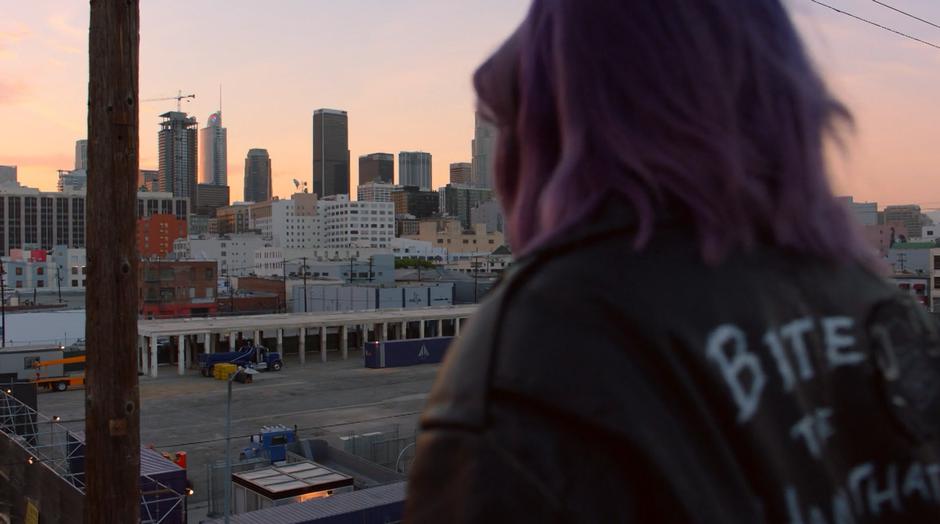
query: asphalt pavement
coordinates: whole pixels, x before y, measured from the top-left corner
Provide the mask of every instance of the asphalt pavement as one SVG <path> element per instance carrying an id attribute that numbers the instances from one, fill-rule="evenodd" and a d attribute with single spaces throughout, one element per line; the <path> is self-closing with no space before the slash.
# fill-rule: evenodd
<path id="1" fill-rule="evenodd" d="M 266 425 L 282 424 L 290 427 L 297 426 L 300 438 L 325 438 L 341 448 L 340 436 L 396 429 L 402 437 L 412 435 L 438 369 L 440 365 L 424 365 L 402 368 L 364 369 L 360 352 L 351 350 L 348 361 L 341 360 L 338 353 L 331 352 L 328 363 L 310 360 L 301 368 L 295 356 L 289 357 L 281 371 L 257 374 L 251 384 L 233 383 L 232 408 L 232 456 L 248 445 L 248 437 Z M 166 452 L 186 451 L 188 456 L 188 474 L 195 492 L 189 502 L 192 523 L 207 511 L 206 465 L 224 459 L 226 383 L 201 376 L 197 370 L 189 370 L 185 376 L 176 376 L 175 367 L 164 366 L 158 378 L 140 377 L 141 412 L 141 443 Z M 58 393 L 40 393 L 38 410 L 49 416 L 60 416 L 71 427 L 82 430 L 84 413 L 84 390 L 79 389 Z"/>

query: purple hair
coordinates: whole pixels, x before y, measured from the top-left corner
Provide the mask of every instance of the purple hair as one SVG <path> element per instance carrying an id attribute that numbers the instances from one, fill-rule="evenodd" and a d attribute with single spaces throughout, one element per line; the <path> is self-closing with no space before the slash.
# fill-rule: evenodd
<path id="1" fill-rule="evenodd" d="M 835 261 L 871 262 L 871 251 L 854 229 L 844 208 L 834 198 L 825 174 L 823 144 L 838 122 L 851 123 L 849 112 L 831 95 L 811 64 L 780 0 L 535 0 L 527 17 L 513 36 L 476 72 L 474 80 L 483 115 L 499 128 L 493 179 L 506 209 L 509 232 L 518 253 L 527 253 L 587 217 L 611 194 L 623 201 L 639 218 L 635 244 L 640 250 L 652 237 L 656 220 L 664 210 L 691 223 L 706 261 L 718 262 L 732 250 L 764 243 Z"/>

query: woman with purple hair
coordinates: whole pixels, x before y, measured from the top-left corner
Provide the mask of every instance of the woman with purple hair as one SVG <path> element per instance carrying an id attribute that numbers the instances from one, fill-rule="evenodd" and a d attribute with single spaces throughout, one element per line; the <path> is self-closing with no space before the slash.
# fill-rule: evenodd
<path id="1" fill-rule="evenodd" d="M 869 522 L 940 522 L 940 339 L 936 325 L 923 308 L 878 277 L 878 262 L 833 196 L 824 171 L 823 142 L 848 115 L 814 70 L 780 0 L 536 0 L 521 27 L 475 74 L 481 110 L 499 129 L 494 174 L 518 262 L 483 305 L 451 349 L 423 414 L 405 514 L 411 522 L 662 522 L 834 524 Z"/>

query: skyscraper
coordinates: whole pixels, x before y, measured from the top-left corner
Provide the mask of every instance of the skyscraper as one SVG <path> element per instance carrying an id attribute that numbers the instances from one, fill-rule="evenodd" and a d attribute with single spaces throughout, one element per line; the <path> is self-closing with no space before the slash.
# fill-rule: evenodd
<path id="1" fill-rule="evenodd" d="M 74 170 L 87 170 L 87 139 L 81 139 L 76 141 L 75 146 L 75 155 Z"/>
<path id="2" fill-rule="evenodd" d="M 492 190 L 481 188 L 476 188 L 460 185 L 449 184 L 438 190 L 440 201 L 439 205 L 441 214 L 458 218 L 463 226 L 468 229 L 472 226 L 471 219 L 471 210 L 479 205 L 492 199 Z"/>
<path id="3" fill-rule="evenodd" d="M 228 206 L 230 202 L 230 187 L 212 184 L 205 184 L 199 183 L 196 188 L 196 196 L 191 206 L 195 214 L 210 217 L 215 216 L 216 209 Z"/>
<path id="4" fill-rule="evenodd" d="M 390 197 L 395 206 L 395 215 L 410 215 L 418 219 L 430 217 L 439 212 L 440 199 L 438 192 L 422 190 L 415 186 L 403 186 L 392 190 Z"/>
<path id="5" fill-rule="evenodd" d="M 399 185 L 404 186 L 416 186 L 425 191 L 430 191 L 432 182 L 432 157 L 430 153 L 422 152 L 403 152 L 399 152 Z"/>
<path id="6" fill-rule="evenodd" d="M 222 126 L 222 115 L 220 110 L 209 116 L 207 127 L 200 130 L 199 137 L 202 146 L 199 150 L 199 183 L 212 185 L 227 186 L 227 129 Z"/>
<path id="7" fill-rule="evenodd" d="M 18 185 L 17 174 L 17 166 L 12 166 L 0 165 L 0 184 L 7 184 Z"/>
<path id="8" fill-rule="evenodd" d="M 459 163 L 450 163 L 450 174 L 449 183 L 451 184 L 464 185 L 470 185 L 472 182 L 472 163 L 464 162 Z"/>
<path id="9" fill-rule="evenodd" d="M 472 143 L 472 186 L 479 188 L 489 189 L 492 188 L 492 174 L 491 176 L 493 158 L 492 157 L 496 135 L 496 130 L 494 126 L 481 117 L 478 111 L 475 115 L 475 131 Z"/>
<path id="10" fill-rule="evenodd" d="M 346 111 L 327 109 L 319 109 L 314 112 L 313 119 L 313 188 L 318 197 L 322 198 L 328 196 L 343 194 L 349 195 L 350 189 L 350 159 L 348 145 L 348 117 Z"/>
<path id="11" fill-rule="evenodd" d="M 389 153 L 374 153 L 365 155 L 359 157 L 359 185 L 361 186 L 375 182 L 389 184 L 394 183 L 394 155 Z"/>
<path id="12" fill-rule="evenodd" d="M 145 191 L 155 192 L 160 190 L 160 179 L 158 170 L 147 170 L 141 169 L 139 172 L 138 187 Z"/>
<path id="13" fill-rule="evenodd" d="M 909 204 L 911 205 L 889 205 L 884 208 L 884 224 L 895 223 L 901 223 L 905 225 L 909 236 L 916 239 L 922 235 L 923 222 L 921 209 L 919 205 Z"/>
<path id="14" fill-rule="evenodd" d="M 195 117 L 190 117 L 184 112 L 171 111 L 160 115 L 163 119 L 158 136 L 159 140 L 159 185 L 160 191 L 169 192 L 178 197 L 194 198 L 197 180 L 197 122 Z"/>
<path id="15" fill-rule="evenodd" d="M 244 193 L 244 200 L 250 202 L 265 202 L 272 199 L 272 185 L 271 160 L 266 149 L 250 149 L 245 160 Z"/>

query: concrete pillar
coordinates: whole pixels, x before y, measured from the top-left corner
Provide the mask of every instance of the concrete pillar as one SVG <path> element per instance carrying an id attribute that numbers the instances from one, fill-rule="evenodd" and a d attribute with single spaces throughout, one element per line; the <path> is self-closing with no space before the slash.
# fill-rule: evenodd
<path id="1" fill-rule="evenodd" d="M 321 362 L 327 362 L 327 347 L 326 349 L 327 341 L 327 329 L 325 325 L 319 328 L 320 341 L 319 346 L 320 346 Z"/>
<path id="2" fill-rule="evenodd" d="M 384 341 L 388 340 L 388 324 L 387 322 L 383 322 L 382 324 L 381 322 L 381 330 L 380 332 L 381 336 L 379 339 L 380 341 Z"/>
<path id="3" fill-rule="evenodd" d="M 456 318 L 454 319 L 455 331 L 454 335 L 455 337 L 460 335 L 460 318 Z"/>
<path id="4" fill-rule="evenodd" d="M 149 373 L 152 378 L 157 378 L 158 356 L 158 341 L 156 336 L 151 336 L 150 339 L 149 369 Z"/>
<path id="5" fill-rule="evenodd" d="M 425 338 L 425 325 L 426 321 L 422 318 L 419 322 L 419 338 L 421 339 Z"/>
<path id="6" fill-rule="evenodd" d="M 214 334 L 206 332 L 205 334 L 204 353 L 212 353 L 213 351 Z"/>
<path id="7" fill-rule="evenodd" d="M 178 375 L 184 375 L 186 367 L 185 352 L 185 338 L 182 334 L 177 337 L 177 349 L 178 371 Z"/>
<path id="8" fill-rule="evenodd" d="M 406 339 L 407 337 L 407 322 L 403 320 L 400 324 L 400 334 L 399 339 Z"/>
<path id="9" fill-rule="evenodd" d="M 439 337 L 443 336 L 443 323 L 442 319 L 437 319 L 436 321 L 436 325 L 435 336 Z"/>
<path id="10" fill-rule="evenodd" d="M 229 340 L 229 347 L 230 351 L 234 351 L 235 350 L 237 335 L 238 332 L 234 331 L 230 333 Z"/>
<path id="11" fill-rule="evenodd" d="M 283 359 L 283 329 L 279 328 L 278 330 L 277 328 L 277 352 L 281 353 Z"/>
<path id="12" fill-rule="evenodd" d="M 340 329 L 340 346 L 343 360 L 348 359 L 348 326 L 344 325 Z"/>
<path id="13" fill-rule="evenodd" d="M 148 362 L 147 351 L 147 344 L 146 337 L 138 334 L 138 345 L 137 349 L 138 365 L 138 371 L 145 374 L 147 373 L 147 366 Z"/>
<path id="14" fill-rule="evenodd" d="M 305 364 L 305 346 L 306 332 L 306 328 L 301 327 L 299 330 L 299 344 L 298 346 L 299 350 L 299 354 L 300 364 L 303 365 Z"/>
<path id="15" fill-rule="evenodd" d="M 261 337 L 261 331 L 259 330 L 255 330 L 254 333 L 254 343 L 257 347 L 257 345 L 261 345 L 262 340 Z"/>

